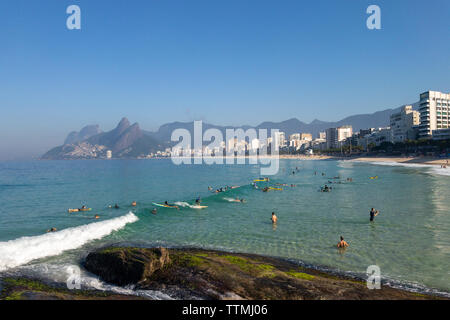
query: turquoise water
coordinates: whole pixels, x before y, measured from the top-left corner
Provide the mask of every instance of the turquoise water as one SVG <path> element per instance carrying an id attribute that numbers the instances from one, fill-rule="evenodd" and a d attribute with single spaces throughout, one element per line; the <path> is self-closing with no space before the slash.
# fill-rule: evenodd
<path id="1" fill-rule="evenodd" d="M 251 181 L 259 176 L 260 168 L 256 165 L 173 165 L 170 160 L 120 160 L 96 161 L 56 161 L 0 162 L 0 271 L 5 272 L 26 266 L 45 264 L 49 266 L 60 263 L 77 262 L 92 248 L 112 243 L 132 243 L 145 245 L 194 246 L 283 257 L 339 271 L 363 274 L 369 265 L 379 265 L 382 278 L 450 293 L 450 177 L 447 171 L 417 166 L 394 166 L 335 161 L 280 160 L 280 172 L 271 179 L 270 185 L 277 183 L 295 184 L 295 187 L 283 187 L 283 191 L 262 192 L 252 188 Z M 208 209 L 197 210 L 186 207 L 179 210 L 160 208 L 155 216 L 149 212 L 154 208 L 151 202 L 192 202 L 199 195 Z M 317 192 L 320 187 L 336 176 L 343 178 L 341 184 L 330 184 L 334 189 L 328 193 Z M 208 185 L 217 188 L 225 185 L 242 187 L 215 195 L 208 191 Z M 344 252 L 339 252 L 335 247 L 341 234 L 351 246 Z M 84 204 L 93 208 L 92 212 L 68 214 L 67 208 L 77 208 Z M 369 211 L 372 206 L 381 212 L 374 223 L 369 223 Z M 276 212 L 279 221 L 274 229 L 270 220 L 272 210 Z M 229 202 L 226 198 L 245 197 L 246 203 Z M 51 234 L 45 234 L 51 226 L 64 231 Z M 120 209 L 107 208 L 115 203 L 119 203 Z M 139 202 L 136 208 L 129 206 L 132 200 Z M 39 260 L 26 261 L 34 254 Z M 372 180 L 368 177 L 377 175 L 380 179 Z M 344 181 L 348 177 L 353 177 L 353 182 Z M 299 171 L 292 175 L 292 170 L 297 167 Z"/>

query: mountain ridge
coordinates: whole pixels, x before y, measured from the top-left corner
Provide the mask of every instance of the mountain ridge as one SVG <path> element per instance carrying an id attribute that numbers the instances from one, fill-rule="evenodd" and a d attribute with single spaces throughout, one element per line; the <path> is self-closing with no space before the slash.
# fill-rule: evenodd
<path id="1" fill-rule="evenodd" d="M 161 125 L 156 131 L 150 131 L 142 130 L 137 122 L 132 124 L 124 116 L 115 128 L 107 132 L 102 132 L 97 125 L 86 126 L 79 132 L 74 131 L 69 134 L 63 145 L 53 148 L 44 154 L 40 159 L 77 159 L 106 158 L 106 150 L 111 150 L 114 156 L 118 158 L 139 157 L 169 147 L 175 143 L 171 141 L 171 134 L 176 129 L 187 129 L 193 138 L 193 121 L 187 122 L 175 121 Z M 286 137 L 294 133 L 310 133 L 315 137 L 321 132 L 329 128 L 345 125 L 351 125 L 354 132 L 368 128 L 389 126 L 389 115 L 399 111 L 401 107 L 378 111 L 373 113 L 352 115 L 335 122 L 328 122 L 315 119 L 308 124 L 296 118 L 291 118 L 280 122 L 266 121 L 256 126 L 243 125 L 239 127 L 223 125 L 216 125 L 203 122 L 202 127 L 204 131 L 213 128 L 219 129 L 225 137 L 226 129 L 241 128 L 245 130 L 250 128 L 261 129 L 278 129 L 286 133 Z"/>

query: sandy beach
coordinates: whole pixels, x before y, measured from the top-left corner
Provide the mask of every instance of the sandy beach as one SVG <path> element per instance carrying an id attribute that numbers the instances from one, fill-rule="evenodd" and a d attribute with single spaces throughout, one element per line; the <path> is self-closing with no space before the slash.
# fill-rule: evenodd
<path id="1" fill-rule="evenodd" d="M 418 164 L 435 165 L 433 166 L 449 165 L 449 158 L 425 157 L 392 157 L 386 156 L 382 157 L 374 156 L 362 156 L 342 157 L 322 155 L 280 155 L 279 158 L 282 159 L 290 159 L 313 160 L 324 160 L 328 159 L 339 160 L 351 160 L 365 162 L 392 162 L 403 163 Z"/>

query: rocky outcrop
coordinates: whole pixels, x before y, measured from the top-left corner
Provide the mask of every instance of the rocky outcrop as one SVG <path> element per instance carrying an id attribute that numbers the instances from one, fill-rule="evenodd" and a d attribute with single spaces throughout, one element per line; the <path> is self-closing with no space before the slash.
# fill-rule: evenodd
<path id="1" fill-rule="evenodd" d="M 161 248 L 156 249 L 136 248 L 108 248 L 89 254 L 84 265 L 91 272 L 98 275 L 105 281 L 120 285 L 135 284 L 137 289 L 158 290 L 178 299 L 241 299 L 302 300 L 306 299 L 317 300 L 330 299 L 334 300 L 387 299 L 435 299 L 436 297 L 403 291 L 384 286 L 379 290 L 368 290 L 365 281 L 327 274 L 316 270 L 305 268 L 285 260 L 248 254 L 241 254 L 195 249 L 170 249 L 170 260 L 168 250 Z"/>
<path id="2" fill-rule="evenodd" d="M 81 129 L 80 132 L 74 131 L 69 134 L 66 139 L 64 143 L 65 145 L 70 144 L 75 144 L 75 143 L 83 141 L 90 138 L 91 137 L 99 134 L 102 132 L 99 127 L 99 125 L 88 125 Z"/>
<path id="3" fill-rule="evenodd" d="M 122 118 L 118 125 L 112 130 L 108 132 L 101 132 L 97 126 L 88 126 L 84 128 L 79 132 L 73 132 L 69 134 L 64 145 L 52 149 L 43 155 L 40 159 L 97 159 L 106 158 L 106 151 L 111 150 L 114 158 L 135 158 L 145 156 L 152 152 L 165 148 L 158 141 L 143 132 L 140 128 L 138 122 L 131 125 L 127 118 Z"/>
<path id="4" fill-rule="evenodd" d="M 84 264 L 87 270 L 99 276 L 103 280 L 110 283 L 122 286 L 130 284 L 136 284 L 144 281 L 156 271 L 161 269 L 168 265 L 170 261 L 167 249 L 161 248 L 146 249 L 134 248 L 110 248 L 91 253 L 87 256 Z"/>

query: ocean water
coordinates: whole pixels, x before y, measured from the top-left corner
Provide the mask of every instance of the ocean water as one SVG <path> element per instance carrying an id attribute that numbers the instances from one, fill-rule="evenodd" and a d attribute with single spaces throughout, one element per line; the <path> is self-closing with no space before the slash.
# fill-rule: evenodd
<path id="1" fill-rule="evenodd" d="M 416 290 L 450 294 L 450 170 L 426 166 L 337 161 L 301 160 L 280 160 L 280 170 L 269 183 L 259 182 L 260 187 L 282 183 L 296 186 L 284 186 L 282 191 L 262 192 L 253 188 L 250 183 L 261 174 L 259 165 L 175 165 L 169 160 L 119 160 L 0 162 L 0 275 L 26 274 L 64 283 L 67 279 L 67 266 L 79 265 L 89 250 L 111 244 L 130 244 L 156 246 L 192 246 L 281 257 L 338 272 L 363 275 L 369 265 L 379 265 L 383 281 Z M 119 288 L 105 284 L 82 270 L 84 286 L 121 292 L 131 292 L 133 288 Z M 156 215 L 151 214 L 152 202 L 162 203 L 167 200 L 171 203 L 180 202 L 180 210 L 159 207 Z M 215 188 L 228 185 L 241 187 L 216 195 L 207 190 L 209 185 Z M 133 293 L 163 299 L 171 298 L 161 292 L 133 291 Z M 341 234 L 351 246 L 342 253 L 335 248 Z M 68 214 L 67 209 L 80 207 L 84 204 L 93 209 L 89 212 Z M 189 207 L 199 195 L 207 209 L 197 210 Z M 381 212 L 373 223 L 369 223 L 369 211 L 372 206 Z M 279 220 L 275 229 L 270 220 L 272 210 L 276 212 Z M 332 192 L 324 193 L 318 191 L 325 183 L 333 187 Z M 245 203 L 229 202 L 237 197 L 246 199 Z M 45 233 L 51 227 L 57 228 L 59 232 Z M 108 208 L 117 202 L 121 209 Z M 130 207 L 133 200 L 138 202 L 138 207 Z M 354 182 L 345 181 L 350 176 Z M 379 179 L 368 179 L 376 175 Z"/>

